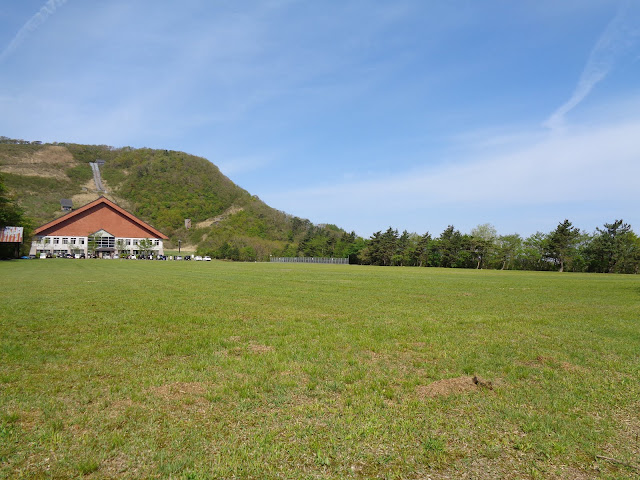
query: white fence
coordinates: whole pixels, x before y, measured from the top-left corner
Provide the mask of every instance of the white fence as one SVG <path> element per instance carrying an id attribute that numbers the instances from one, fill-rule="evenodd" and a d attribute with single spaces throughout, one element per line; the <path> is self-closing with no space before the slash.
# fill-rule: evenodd
<path id="1" fill-rule="evenodd" d="M 349 258 L 319 257 L 270 257 L 270 262 L 285 263 L 304 263 L 327 264 L 349 264 Z"/>

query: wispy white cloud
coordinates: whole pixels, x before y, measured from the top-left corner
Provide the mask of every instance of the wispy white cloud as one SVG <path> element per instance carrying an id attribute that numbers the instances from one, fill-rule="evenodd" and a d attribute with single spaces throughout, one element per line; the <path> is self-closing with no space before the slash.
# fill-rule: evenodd
<path id="1" fill-rule="evenodd" d="M 68 0 L 48 0 L 43 7 L 25 23 L 23 27 L 17 33 L 9 44 L 0 55 L 0 62 L 4 61 L 9 56 L 13 53 L 26 38 L 46 21 L 49 17 L 55 13 L 58 8 L 65 4 Z"/>
<path id="2" fill-rule="evenodd" d="M 624 4 L 619 10 L 616 16 L 609 23 L 593 48 L 575 89 L 569 100 L 562 105 L 544 122 L 544 126 L 554 130 L 561 129 L 564 125 L 566 115 L 586 98 L 595 86 L 607 76 L 621 58 L 628 53 L 637 45 L 640 38 L 640 9 L 637 1 L 633 0 Z"/>
<path id="3" fill-rule="evenodd" d="M 382 218 L 393 218 L 397 225 L 422 232 L 428 214 L 432 220 L 442 212 L 447 212 L 446 223 L 456 222 L 456 211 L 475 209 L 499 215 L 505 211 L 534 208 L 555 208 L 562 211 L 558 215 L 570 215 L 560 206 L 596 203 L 602 207 L 615 205 L 615 214 L 628 216 L 637 209 L 637 180 L 640 176 L 640 140 L 637 134 L 640 129 L 640 121 L 636 119 L 615 124 L 551 134 L 541 140 L 534 135 L 522 135 L 529 140 L 507 151 L 499 148 L 499 153 L 492 153 L 483 148 L 481 152 L 472 152 L 452 163 L 424 169 L 405 172 L 383 178 L 340 183 L 298 190 L 260 193 L 260 197 L 277 208 L 289 205 L 285 210 L 321 221 L 333 219 L 349 228 L 349 222 L 354 223 L 353 217 L 341 218 L 341 212 L 359 212 L 356 229 L 364 235 L 383 227 L 375 222 Z M 416 212 L 421 212 L 417 219 Z"/>

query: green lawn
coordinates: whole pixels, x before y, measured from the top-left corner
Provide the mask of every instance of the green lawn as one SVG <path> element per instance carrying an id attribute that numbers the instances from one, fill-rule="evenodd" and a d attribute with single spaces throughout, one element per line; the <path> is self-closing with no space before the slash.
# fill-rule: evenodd
<path id="1" fill-rule="evenodd" d="M 255 263 L 76 260 L 51 260 L 0 262 L 0 478 L 337 478 L 638 478 L 640 459 L 640 276 Z M 601 454 L 629 465 L 597 458 Z"/>

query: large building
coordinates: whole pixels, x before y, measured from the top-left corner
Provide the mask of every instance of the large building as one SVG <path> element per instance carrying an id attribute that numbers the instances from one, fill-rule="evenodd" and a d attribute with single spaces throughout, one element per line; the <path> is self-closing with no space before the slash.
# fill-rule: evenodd
<path id="1" fill-rule="evenodd" d="M 167 236 L 104 197 L 100 198 L 52 221 L 35 229 L 30 254 L 35 255 L 41 253 L 64 254 L 94 254 L 101 257 L 112 256 L 117 253 L 140 254 L 146 250 L 153 255 L 164 255 L 163 240 L 168 240 Z"/>

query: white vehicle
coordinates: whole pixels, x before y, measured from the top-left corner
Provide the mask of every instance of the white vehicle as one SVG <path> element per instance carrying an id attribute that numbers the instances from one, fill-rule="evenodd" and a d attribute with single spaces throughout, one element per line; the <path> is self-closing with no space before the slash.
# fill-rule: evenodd
<path id="1" fill-rule="evenodd" d="M 79 254 L 74 254 L 74 258 L 76 259 L 80 259 L 81 257 L 81 255 Z"/>
<path id="2" fill-rule="evenodd" d="M 194 259 L 196 261 L 201 261 L 203 260 L 202 256 L 195 256 Z"/>
<path id="3" fill-rule="evenodd" d="M 211 257 L 209 256 L 204 256 L 203 259 L 203 261 L 211 261 Z"/>
<path id="4" fill-rule="evenodd" d="M 46 259 L 47 257 L 46 258 L 46 253 L 40 253 L 40 257 L 38 258 L 42 259 Z"/>
<path id="5" fill-rule="evenodd" d="M 176 255 L 175 260 L 183 260 L 183 257 L 181 256 L 177 256 Z"/>

